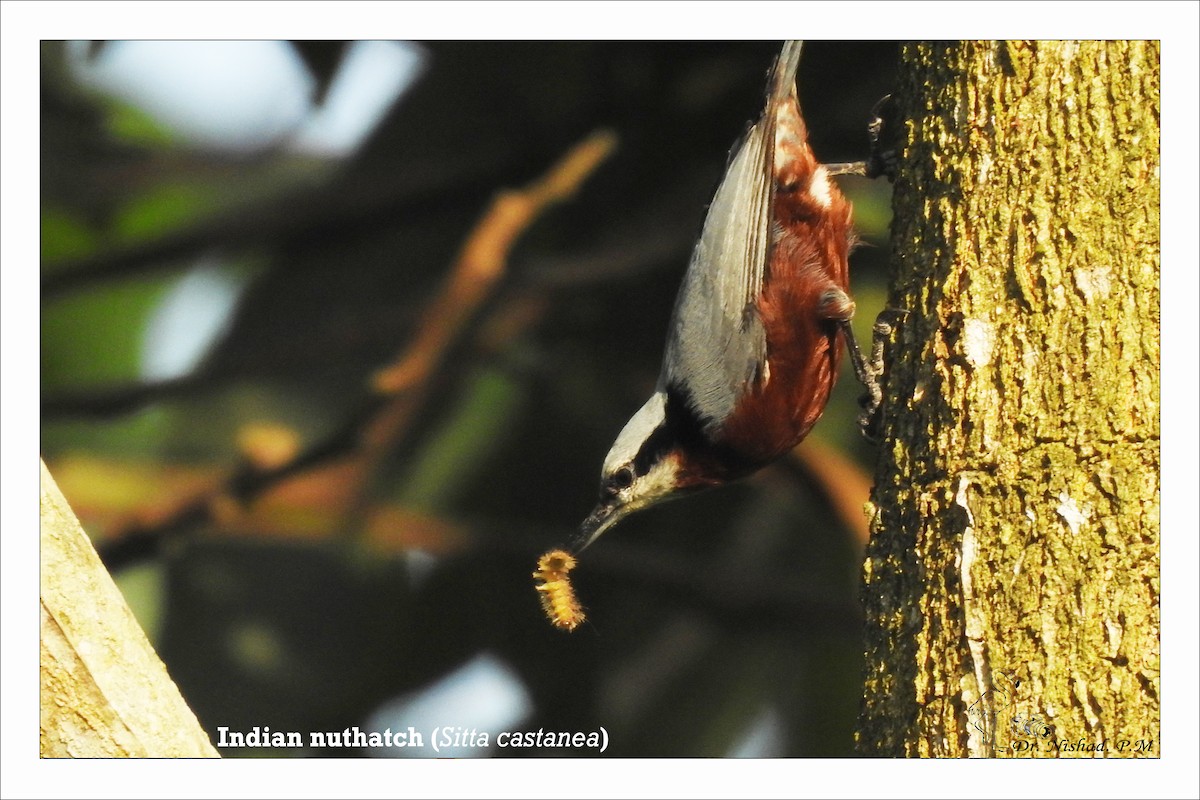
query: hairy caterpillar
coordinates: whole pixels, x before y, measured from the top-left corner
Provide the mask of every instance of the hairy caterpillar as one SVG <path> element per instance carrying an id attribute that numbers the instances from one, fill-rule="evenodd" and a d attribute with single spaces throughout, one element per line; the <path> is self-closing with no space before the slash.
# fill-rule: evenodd
<path id="1" fill-rule="evenodd" d="M 538 569 L 532 576 L 539 581 L 535 586 L 545 613 L 554 626 L 570 632 L 586 619 L 585 615 L 576 598 L 568 577 L 568 572 L 576 566 L 576 559 L 564 550 L 553 550 L 544 554 L 538 561 Z"/>

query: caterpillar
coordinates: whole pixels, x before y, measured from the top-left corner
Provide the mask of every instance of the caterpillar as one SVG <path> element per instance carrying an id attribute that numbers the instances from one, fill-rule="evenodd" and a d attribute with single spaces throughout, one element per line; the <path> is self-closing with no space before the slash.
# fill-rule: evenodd
<path id="1" fill-rule="evenodd" d="M 552 550 L 542 555 L 538 562 L 538 569 L 532 576 L 540 582 L 535 585 L 544 611 L 552 624 L 559 629 L 571 631 L 586 619 L 585 615 L 575 596 L 567 574 L 576 566 L 576 559 L 564 550 Z"/>

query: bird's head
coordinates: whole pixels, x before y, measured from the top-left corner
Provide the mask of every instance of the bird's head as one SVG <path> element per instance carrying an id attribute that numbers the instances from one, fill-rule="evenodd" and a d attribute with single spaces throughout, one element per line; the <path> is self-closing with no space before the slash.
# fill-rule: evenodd
<path id="1" fill-rule="evenodd" d="M 633 415 L 617 437 L 603 463 L 598 502 L 589 516 L 584 520 L 572 541 L 572 550 L 577 553 L 592 543 L 603 533 L 628 515 L 669 499 L 723 483 L 733 477 L 729 456 L 721 457 L 710 441 L 701 422 L 679 397 L 665 390 L 659 390 Z"/>

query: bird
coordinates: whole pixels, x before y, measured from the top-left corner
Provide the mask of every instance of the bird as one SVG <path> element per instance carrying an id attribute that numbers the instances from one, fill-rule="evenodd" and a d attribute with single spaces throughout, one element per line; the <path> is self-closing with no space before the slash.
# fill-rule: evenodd
<path id="1" fill-rule="evenodd" d="M 786 41 L 769 73 L 764 111 L 736 145 L 711 203 L 673 307 L 661 370 L 653 393 L 620 431 L 603 462 L 597 504 L 570 539 L 566 549 L 577 555 L 623 518 L 657 504 L 746 477 L 785 454 L 807 436 L 822 414 L 838 376 L 843 337 L 860 380 L 871 378 L 849 326 L 856 307 L 850 296 L 848 258 L 855 241 L 851 205 L 831 178 L 836 174 L 865 173 L 863 164 L 822 165 L 812 153 L 794 82 L 803 45 L 800 41 Z"/>

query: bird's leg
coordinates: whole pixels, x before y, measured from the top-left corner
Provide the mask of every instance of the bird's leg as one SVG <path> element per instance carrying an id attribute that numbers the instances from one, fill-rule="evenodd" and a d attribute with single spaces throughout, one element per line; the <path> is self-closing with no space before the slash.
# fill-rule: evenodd
<path id="1" fill-rule="evenodd" d="M 867 393 L 859 400 L 862 407 L 858 420 L 860 429 L 868 440 L 877 442 L 883 393 L 880 381 L 884 373 L 884 346 L 893 333 L 895 315 L 907 313 L 897 309 L 886 309 L 880 313 L 873 328 L 873 339 L 870 359 L 865 357 L 858 343 L 851 324 L 856 305 L 843 290 L 835 287 L 827 290 L 822 294 L 818 311 L 822 319 L 836 323 L 843 335 L 852 367 L 858 381 L 864 386 Z"/>
<path id="2" fill-rule="evenodd" d="M 850 320 L 839 320 L 838 323 L 843 333 L 851 363 L 858 381 L 863 384 L 867 392 L 866 402 L 873 408 L 877 408 L 882 398 L 882 392 L 878 380 L 881 370 L 881 365 L 875 364 L 876 348 L 872 348 L 872 359 L 869 363 L 864 356 L 857 342 Z"/>
<path id="3" fill-rule="evenodd" d="M 846 162 L 827 164 L 823 165 L 828 175 L 832 176 L 845 175 L 852 175 L 867 176 L 868 161 L 857 161 L 855 162 Z"/>
<path id="4" fill-rule="evenodd" d="M 896 104 L 890 93 L 881 98 L 872 109 L 872 116 L 868 126 L 870 149 L 865 172 L 866 177 L 872 178 L 883 176 L 890 182 L 894 182 L 897 174 L 899 158 L 898 151 L 898 131 L 895 122 Z"/>
<path id="5" fill-rule="evenodd" d="M 859 426 L 865 438 L 875 443 L 879 440 L 882 417 L 881 412 L 883 395 L 880 380 L 884 374 L 884 353 L 887 343 L 891 340 L 899 319 L 908 314 L 906 310 L 889 307 L 880 312 L 873 327 L 873 339 L 871 356 L 869 362 L 864 361 L 862 368 L 870 377 L 864 384 L 868 391 L 860 400 L 861 409 L 858 419 Z M 853 360 L 857 349 L 852 338 L 848 338 Z M 858 353 L 857 358 L 862 359 L 862 354 Z"/>
<path id="6" fill-rule="evenodd" d="M 839 320 L 838 323 L 843 333 L 851 363 L 857 379 L 865 387 L 865 393 L 860 399 L 861 410 L 858 419 L 859 427 L 865 438 L 872 442 L 878 441 L 878 420 L 883 394 L 880 380 L 883 370 L 883 348 L 884 336 L 880 335 L 879 323 L 877 321 L 870 362 L 865 358 L 853 332 L 850 320 Z"/>
<path id="7" fill-rule="evenodd" d="M 880 419 L 883 394 L 880 379 L 883 373 L 884 342 L 891 331 L 891 325 L 880 321 L 882 317 L 874 325 L 871 357 L 869 363 L 864 359 L 847 322 L 843 328 L 851 358 L 856 374 L 867 391 L 859 400 L 860 410 L 857 421 L 861 432 L 868 441 L 877 442 L 879 438 Z"/>
<path id="8" fill-rule="evenodd" d="M 822 318 L 836 323 L 842 332 L 856 377 L 863 384 L 867 391 L 867 402 L 874 408 L 878 407 L 882 397 L 882 392 L 879 386 L 878 378 L 881 369 L 865 359 L 854 334 L 851 323 L 855 309 L 855 304 L 843 290 L 837 287 L 828 289 L 822 294 L 818 312 Z"/>
<path id="9" fill-rule="evenodd" d="M 885 176 L 890 182 L 894 182 L 898 165 L 895 124 L 891 121 L 895 113 L 895 103 L 890 94 L 880 99 L 873 108 L 868 126 L 868 135 L 870 142 L 870 151 L 866 161 L 837 163 L 824 165 L 829 175 L 858 175 L 870 178 Z"/>

